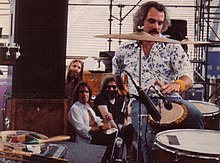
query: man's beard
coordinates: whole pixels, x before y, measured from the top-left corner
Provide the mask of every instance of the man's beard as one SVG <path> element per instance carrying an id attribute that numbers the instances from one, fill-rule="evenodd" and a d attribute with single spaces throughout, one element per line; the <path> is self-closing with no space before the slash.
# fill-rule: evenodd
<path id="1" fill-rule="evenodd" d="M 110 100 L 115 98 L 115 96 L 117 93 L 117 91 L 106 91 L 106 94 Z"/>
<path id="2" fill-rule="evenodd" d="M 79 73 L 76 72 L 72 70 L 70 70 L 67 77 L 68 81 L 70 82 L 74 80 L 79 80 L 80 76 Z"/>

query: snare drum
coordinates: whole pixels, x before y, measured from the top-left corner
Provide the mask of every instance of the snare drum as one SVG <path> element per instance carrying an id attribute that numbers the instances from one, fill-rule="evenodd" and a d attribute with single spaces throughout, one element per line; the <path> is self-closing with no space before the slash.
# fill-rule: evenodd
<path id="1" fill-rule="evenodd" d="M 196 129 L 177 129 L 175 130 L 169 130 L 161 132 L 156 135 L 155 143 L 154 144 L 156 153 L 155 158 L 155 162 L 158 163 L 170 163 L 174 162 L 183 163 L 219 163 L 220 161 L 220 131 Z"/>
<path id="2" fill-rule="evenodd" d="M 204 128 L 207 129 L 219 130 L 220 114 L 220 109 L 217 105 L 210 103 L 202 101 L 190 100 L 188 101 L 190 102 L 196 106 L 202 113 L 204 118 Z"/>
<path id="3" fill-rule="evenodd" d="M 150 115 L 149 118 L 149 123 L 154 127 L 160 130 L 170 129 L 177 128 L 186 117 L 188 115 L 188 111 L 187 107 L 183 104 L 176 103 L 172 102 L 172 106 L 173 106 L 171 110 L 167 110 L 164 106 L 164 104 L 160 109 L 157 105 L 157 110 L 158 110 L 161 116 L 161 119 L 159 123 L 154 121 Z"/>

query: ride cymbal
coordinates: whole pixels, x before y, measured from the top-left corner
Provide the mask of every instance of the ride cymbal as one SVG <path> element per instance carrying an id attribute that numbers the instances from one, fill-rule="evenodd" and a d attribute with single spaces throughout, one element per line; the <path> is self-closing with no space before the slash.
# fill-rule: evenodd
<path id="1" fill-rule="evenodd" d="M 94 37 L 105 38 L 123 39 L 132 40 L 145 41 L 154 42 L 158 42 L 173 43 L 180 44 L 180 41 L 175 40 L 162 37 L 154 36 L 151 35 L 143 31 L 141 32 L 137 32 L 126 34 L 113 34 L 99 35 Z"/>
<path id="2" fill-rule="evenodd" d="M 193 41 L 189 39 L 185 39 L 181 41 L 180 40 L 180 44 L 187 44 L 200 45 L 212 44 L 212 42 L 202 41 Z"/>

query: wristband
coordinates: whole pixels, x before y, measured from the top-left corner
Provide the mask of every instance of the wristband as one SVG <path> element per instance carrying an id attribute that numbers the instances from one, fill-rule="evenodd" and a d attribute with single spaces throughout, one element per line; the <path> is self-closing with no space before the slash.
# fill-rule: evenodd
<path id="1" fill-rule="evenodd" d="M 185 90 L 185 84 L 183 80 L 180 79 L 173 81 L 180 84 L 180 88 L 179 91 L 181 92 Z"/>

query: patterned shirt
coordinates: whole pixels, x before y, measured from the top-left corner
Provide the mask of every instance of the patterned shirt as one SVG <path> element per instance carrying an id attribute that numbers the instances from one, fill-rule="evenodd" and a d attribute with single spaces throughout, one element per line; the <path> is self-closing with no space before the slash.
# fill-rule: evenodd
<path id="1" fill-rule="evenodd" d="M 150 86 L 154 85 L 155 80 L 160 80 L 162 83 L 167 84 L 172 82 L 182 76 L 185 75 L 192 79 L 192 75 L 193 73 L 189 59 L 187 55 L 183 49 L 180 44 L 162 43 L 157 42 L 153 45 L 150 51 L 148 56 L 143 55 L 144 53 L 142 49 L 140 51 L 140 46 L 138 41 L 130 41 L 125 43 L 117 49 L 114 56 L 112 61 L 113 67 L 113 74 L 122 74 L 124 69 L 130 74 L 137 85 L 139 85 L 139 59 L 141 55 L 141 86 L 144 90 L 149 91 L 149 96 L 153 97 L 157 97 L 157 95 L 154 91 L 148 90 Z M 137 94 L 136 90 L 129 77 L 129 93 L 133 94 Z"/>

